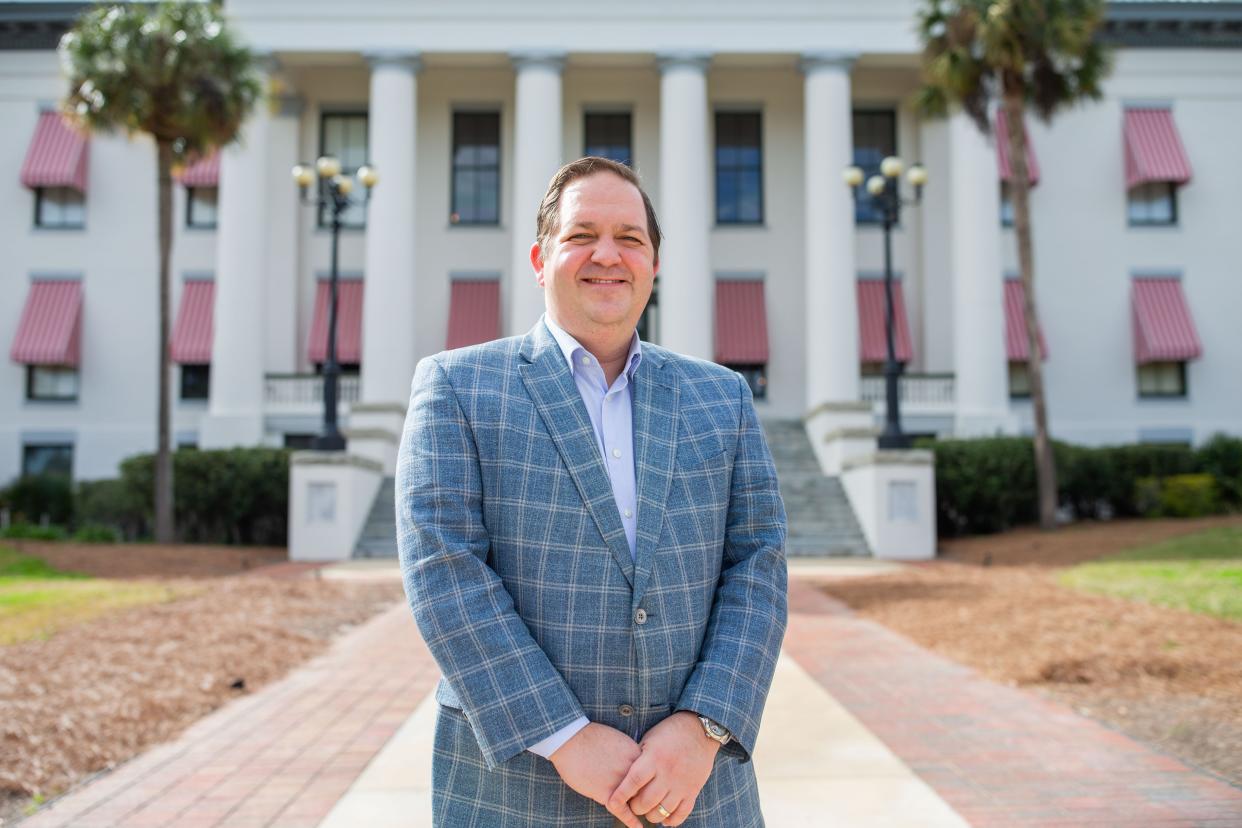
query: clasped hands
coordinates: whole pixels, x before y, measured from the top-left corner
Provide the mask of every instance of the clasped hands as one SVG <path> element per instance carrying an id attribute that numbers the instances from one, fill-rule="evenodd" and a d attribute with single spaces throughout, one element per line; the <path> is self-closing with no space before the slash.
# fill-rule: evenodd
<path id="1" fill-rule="evenodd" d="M 689 711 L 678 711 L 652 728 L 638 744 L 620 730 L 598 723 L 590 723 L 552 754 L 550 760 L 565 783 L 575 791 L 603 805 L 629 828 L 641 828 L 640 815 L 652 823 L 673 826 L 680 826 L 693 810 L 697 796 L 710 775 L 719 743 L 706 737 L 698 717 Z"/>

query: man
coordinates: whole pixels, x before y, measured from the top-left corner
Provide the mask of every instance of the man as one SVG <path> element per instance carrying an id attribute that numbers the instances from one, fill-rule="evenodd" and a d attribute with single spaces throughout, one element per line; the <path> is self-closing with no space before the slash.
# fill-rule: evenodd
<path id="1" fill-rule="evenodd" d="M 397 468 L 398 543 L 406 591 L 416 622 L 442 670 L 433 762 L 433 815 L 437 827 L 599 826 L 656 824 L 740 828 L 763 825 L 751 755 L 786 622 L 785 516 L 773 467 L 745 381 L 733 371 L 638 341 L 636 325 L 652 292 L 661 237 L 653 208 L 630 168 L 603 158 L 583 158 L 557 171 L 540 208 L 531 261 L 548 311 L 528 334 L 424 358 L 415 373 Z"/>

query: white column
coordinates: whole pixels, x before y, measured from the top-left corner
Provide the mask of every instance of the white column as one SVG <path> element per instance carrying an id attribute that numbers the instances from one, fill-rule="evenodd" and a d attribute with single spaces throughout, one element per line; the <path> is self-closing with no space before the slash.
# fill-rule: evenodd
<path id="1" fill-rule="evenodd" d="M 818 53 L 805 56 L 801 63 L 804 74 L 805 303 L 806 323 L 806 402 L 809 410 L 826 403 L 853 403 L 859 401 L 859 344 L 854 233 L 855 225 L 853 201 L 848 187 L 843 183 L 842 171 L 853 163 L 850 71 L 856 55 L 843 53 Z"/>
<path id="2" fill-rule="evenodd" d="M 512 335 L 526 333 L 544 311 L 544 298 L 529 261 L 529 250 L 536 237 L 536 218 L 539 206 L 550 179 L 563 163 L 562 132 L 562 76 L 565 55 L 558 53 L 521 53 L 511 55 L 516 75 L 513 193 L 511 203 L 512 253 L 506 300 L 508 325 L 506 333 Z"/>
<path id="3" fill-rule="evenodd" d="M 676 352 L 711 360 L 714 355 L 714 290 L 710 252 L 710 229 L 712 217 L 711 158 L 708 125 L 707 70 L 711 56 L 699 53 L 664 54 L 658 58 L 661 75 L 660 132 L 660 219 L 665 238 L 661 248 L 659 302 L 661 317 L 660 344 Z"/>
<path id="4" fill-rule="evenodd" d="M 268 208 L 268 163 L 270 115 L 266 100 L 258 101 L 238 140 L 222 151 L 219 190 L 219 207 L 209 408 L 200 425 L 199 441 L 203 449 L 259 445 L 263 437 L 265 319 L 267 274 Z"/>
<path id="5" fill-rule="evenodd" d="M 362 330 L 361 399 L 364 403 L 395 403 L 405 408 L 416 361 L 415 308 L 417 301 L 415 274 L 415 184 L 417 75 L 421 62 L 415 55 L 384 54 L 371 56 L 368 159 L 380 175 L 367 209 L 365 248 L 365 281 Z"/>
<path id="6" fill-rule="evenodd" d="M 269 131 L 268 179 L 269 223 L 267 271 L 266 353 L 265 370 L 272 373 L 293 373 L 297 371 L 299 346 L 303 345 L 297 335 L 297 278 L 300 263 L 299 228 L 304 209 L 299 203 L 298 188 L 293 184 L 290 173 L 292 168 L 299 160 L 299 128 L 304 103 L 297 95 L 287 94 L 275 98 Z"/>
<path id="7" fill-rule="evenodd" d="M 959 436 L 974 436 L 1014 430 L 1009 413 L 1004 335 L 1002 267 L 1000 249 L 999 190 L 994 150 L 968 116 L 958 111 L 949 118 L 950 190 L 950 258 L 953 283 L 955 390 L 955 433 Z"/>

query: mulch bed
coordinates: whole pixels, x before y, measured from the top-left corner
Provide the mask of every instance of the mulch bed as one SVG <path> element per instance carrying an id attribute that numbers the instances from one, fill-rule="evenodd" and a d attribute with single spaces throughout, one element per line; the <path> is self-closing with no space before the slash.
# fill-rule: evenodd
<path id="1" fill-rule="evenodd" d="M 884 624 L 925 647 L 974 668 L 994 680 L 1045 692 L 1085 714 L 1242 786 L 1242 624 L 1205 615 L 1076 591 L 1056 584 L 1056 569 L 1126 548 L 1217 525 L 1242 525 L 1242 517 L 1189 521 L 1131 521 L 1070 527 L 1051 533 L 1028 530 L 946 543 L 941 560 L 874 577 L 820 582 L 820 587 L 862 616 Z"/>
<path id="2" fill-rule="evenodd" d="M 46 640 L 0 647 L 0 818 L 16 816 L 29 797 L 55 795 L 87 777 L 131 758 L 151 746 L 173 738 L 195 721 L 237 696 L 257 690 L 326 649 L 331 639 L 400 600 L 402 592 L 399 582 L 343 582 L 304 577 L 219 577 L 286 557 L 262 550 L 209 547 L 160 547 L 144 545 L 78 548 L 62 544 L 46 550 L 25 543 L 25 554 L 36 554 L 56 566 L 107 577 L 133 573 L 147 577 L 192 574 L 195 595 L 168 603 L 131 608 L 64 629 Z M 286 575 L 299 569 L 288 563 L 255 573 Z"/>

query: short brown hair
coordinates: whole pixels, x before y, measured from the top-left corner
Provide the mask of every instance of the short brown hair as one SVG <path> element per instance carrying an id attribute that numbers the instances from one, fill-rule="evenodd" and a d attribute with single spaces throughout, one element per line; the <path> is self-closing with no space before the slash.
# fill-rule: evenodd
<path id="1" fill-rule="evenodd" d="M 562 166 L 551 179 L 539 209 L 537 219 L 537 240 L 540 246 L 540 254 L 542 258 L 553 235 L 560 229 L 560 202 L 564 189 L 574 181 L 602 172 L 609 172 L 632 184 L 640 193 L 646 213 L 647 234 L 654 248 L 654 260 L 658 261 L 662 236 L 652 203 L 642 187 L 638 176 L 629 166 L 603 157 L 587 156 Z"/>

